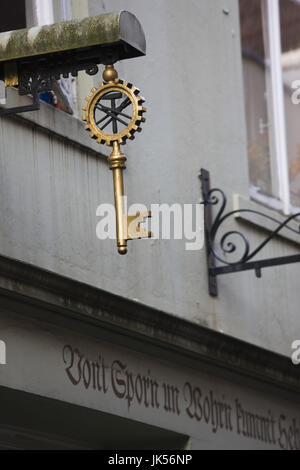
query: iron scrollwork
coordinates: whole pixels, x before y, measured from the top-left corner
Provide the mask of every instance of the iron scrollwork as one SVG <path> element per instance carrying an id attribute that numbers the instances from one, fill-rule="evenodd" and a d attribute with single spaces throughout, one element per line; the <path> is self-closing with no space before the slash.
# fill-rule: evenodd
<path id="1" fill-rule="evenodd" d="M 294 214 L 290 216 L 282 222 L 260 211 L 249 209 L 239 209 L 226 212 L 227 202 L 227 198 L 224 192 L 218 188 L 210 189 L 210 183 L 209 172 L 202 169 L 200 175 L 202 182 L 202 191 L 205 216 L 205 230 L 209 280 L 209 290 L 211 295 L 216 296 L 217 290 L 216 275 L 242 271 L 253 269 L 257 277 L 261 278 L 261 268 L 299 262 L 300 262 L 300 255 L 291 256 L 265 260 L 252 261 L 255 256 L 262 251 L 265 246 L 281 232 L 284 228 L 300 236 L 300 224 L 297 228 L 290 227 L 290 222 L 300 217 L 300 212 Z M 225 222 L 242 213 L 258 215 L 278 225 L 259 245 L 252 249 L 248 237 L 242 231 L 236 230 L 228 230 L 217 239 L 220 232 L 220 228 L 225 226 Z M 213 219 L 212 212 L 212 206 L 218 207 L 217 213 Z M 228 256 L 236 254 L 236 260 L 228 260 Z M 238 246 L 234 237 L 238 237 L 241 243 Z M 224 266 L 216 266 L 216 261 L 219 261 Z"/>

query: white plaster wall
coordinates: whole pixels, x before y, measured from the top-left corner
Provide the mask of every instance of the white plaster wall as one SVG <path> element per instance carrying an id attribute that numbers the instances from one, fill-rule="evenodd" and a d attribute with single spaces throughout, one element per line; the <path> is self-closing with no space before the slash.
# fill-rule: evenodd
<path id="1" fill-rule="evenodd" d="M 114 241 L 99 241 L 96 237 L 96 208 L 102 202 L 113 202 L 112 176 L 104 159 L 81 151 L 59 139 L 9 119 L 2 119 L 0 127 L 0 250 L 2 254 L 23 260 L 130 298 L 276 351 L 290 355 L 290 343 L 300 335 L 298 279 L 300 267 L 288 266 L 264 271 L 263 280 L 257 280 L 252 272 L 219 277 L 219 299 L 208 297 L 205 252 L 185 251 L 185 241 L 138 241 L 129 243 L 129 254 L 125 257 L 118 256 Z M 147 100 L 148 111 L 142 134 L 127 145 L 128 167 L 125 173 L 125 184 L 130 203 L 139 202 L 148 206 L 152 203 L 197 203 L 201 196 L 198 174 L 201 166 L 211 171 L 214 186 L 222 187 L 230 198 L 234 192 L 248 197 L 248 176 L 237 0 L 152 0 L 108 1 L 89 0 L 90 15 L 127 8 L 138 17 L 144 27 L 147 39 L 147 56 L 118 64 L 119 75 L 139 86 Z M 296 250 L 286 241 L 278 242 L 266 250 L 265 257 L 287 254 Z M 44 107 L 40 115 L 52 122 L 74 122 L 59 112 Z M 255 227 L 247 226 L 247 230 L 257 241 L 260 234 Z M 99 151 L 108 152 L 106 148 L 99 147 Z"/>

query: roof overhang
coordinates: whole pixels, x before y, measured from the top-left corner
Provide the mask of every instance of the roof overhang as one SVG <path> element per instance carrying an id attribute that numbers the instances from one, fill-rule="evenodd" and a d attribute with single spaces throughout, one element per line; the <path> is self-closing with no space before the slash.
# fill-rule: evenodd
<path id="1" fill-rule="evenodd" d="M 43 67 L 48 66 L 57 66 L 60 62 L 64 64 L 68 62 L 76 64 L 89 61 L 99 64 L 113 63 L 117 61 L 145 55 L 146 51 L 146 45 L 145 36 L 141 24 L 135 16 L 127 11 L 109 13 L 84 19 L 80 21 L 75 20 L 44 26 L 18 30 L 0 34 L 0 71 L 4 69 L 4 63 L 17 63 L 19 69 L 20 65 L 34 65 Z"/>

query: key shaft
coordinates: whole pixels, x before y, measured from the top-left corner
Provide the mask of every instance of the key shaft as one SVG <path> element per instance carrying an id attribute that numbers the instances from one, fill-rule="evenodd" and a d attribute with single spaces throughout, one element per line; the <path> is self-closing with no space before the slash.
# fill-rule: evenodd
<path id="1" fill-rule="evenodd" d="M 125 155 L 121 151 L 118 142 L 113 142 L 113 149 L 112 153 L 108 159 L 110 168 L 113 172 L 114 192 L 115 205 L 116 215 L 116 224 L 117 240 L 118 252 L 124 256 L 127 252 L 127 229 L 125 219 L 124 196 L 124 192 L 123 171 L 126 167 L 126 159 Z"/>

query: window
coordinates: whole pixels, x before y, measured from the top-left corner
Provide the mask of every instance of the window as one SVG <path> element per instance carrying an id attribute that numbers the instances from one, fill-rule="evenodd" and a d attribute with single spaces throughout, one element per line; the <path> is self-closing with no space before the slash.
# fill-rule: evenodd
<path id="1" fill-rule="evenodd" d="M 1 11 L 0 28 L 0 32 L 10 31 L 12 30 L 26 28 L 26 15 L 25 0 L 1 0 Z"/>
<path id="2" fill-rule="evenodd" d="M 296 85 L 300 90 L 300 0 L 239 0 L 241 29 L 245 101 L 248 141 L 248 154 L 251 194 L 254 198 L 266 202 L 288 214 L 300 207 L 300 103 L 295 101 Z"/>
<path id="3" fill-rule="evenodd" d="M 284 101 L 286 121 L 287 143 L 287 149 L 289 173 L 290 191 L 291 204 L 300 207 L 300 134 L 299 130 L 300 126 L 300 106 L 294 101 L 293 96 L 295 90 L 291 91 L 291 87 L 300 87 L 296 82 L 300 80 L 300 2 L 286 0 L 280 3 L 281 36 L 282 40 L 282 54 L 281 61 L 283 73 L 284 95 Z"/>
<path id="4" fill-rule="evenodd" d="M 60 104 L 63 109 L 71 114 L 76 113 L 76 109 L 77 99 L 76 101 L 77 93 L 77 83 L 76 78 L 70 76 L 67 78 L 62 78 L 59 82 L 59 87 L 56 91 Z M 68 21 L 72 19 L 72 9 L 71 0 L 61 0 L 60 13 L 61 21 Z"/>

